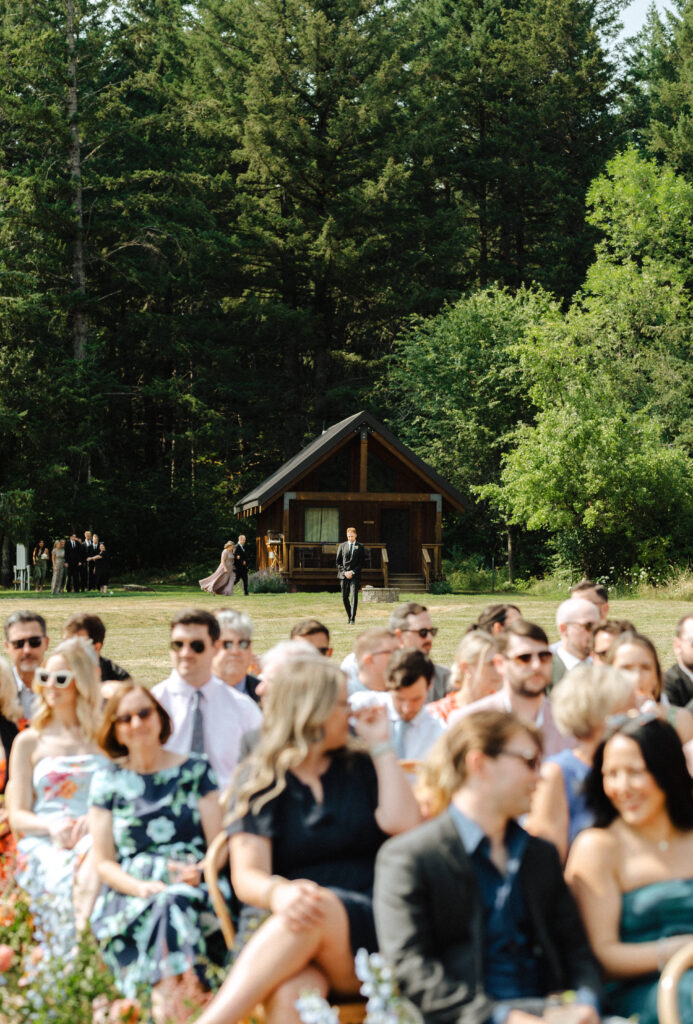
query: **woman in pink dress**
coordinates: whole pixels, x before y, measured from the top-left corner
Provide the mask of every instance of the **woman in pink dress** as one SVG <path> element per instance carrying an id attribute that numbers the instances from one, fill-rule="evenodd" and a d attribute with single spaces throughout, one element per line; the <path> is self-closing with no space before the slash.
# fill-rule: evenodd
<path id="1" fill-rule="evenodd" d="M 219 566 L 212 575 L 199 581 L 200 588 L 210 593 L 228 596 L 233 595 L 234 585 L 233 554 L 234 542 L 230 540 L 224 545 Z"/>

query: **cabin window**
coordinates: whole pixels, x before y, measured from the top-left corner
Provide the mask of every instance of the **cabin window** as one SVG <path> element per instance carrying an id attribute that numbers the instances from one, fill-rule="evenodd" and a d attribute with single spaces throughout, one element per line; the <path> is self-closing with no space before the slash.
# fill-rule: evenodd
<path id="1" fill-rule="evenodd" d="M 338 541 L 340 536 L 339 525 L 339 507 L 325 507 L 323 508 L 307 508 L 304 512 L 304 541 L 315 543 L 334 543 Z"/>

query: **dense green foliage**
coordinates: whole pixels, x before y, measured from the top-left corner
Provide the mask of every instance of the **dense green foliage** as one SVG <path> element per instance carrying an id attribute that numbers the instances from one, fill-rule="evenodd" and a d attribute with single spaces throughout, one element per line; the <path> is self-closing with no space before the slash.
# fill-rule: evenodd
<path id="1" fill-rule="evenodd" d="M 0 529 L 5 569 L 11 542 L 93 525 L 109 540 L 117 566 L 171 565 L 211 555 L 235 528 L 232 502 L 327 424 L 366 406 L 390 423 L 406 442 L 481 503 L 464 528 L 464 548 L 500 555 L 506 531 L 530 531 L 521 548 L 539 569 L 550 554 L 596 573 L 613 564 L 653 564 L 686 556 L 690 522 L 689 461 L 693 455 L 691 320 L 693 6 L 682 1 L 664 24 L 653 14 L 621 67 L 611 53 L 621 0 L 335 0 L 62 0 L 0 1 Z"/>

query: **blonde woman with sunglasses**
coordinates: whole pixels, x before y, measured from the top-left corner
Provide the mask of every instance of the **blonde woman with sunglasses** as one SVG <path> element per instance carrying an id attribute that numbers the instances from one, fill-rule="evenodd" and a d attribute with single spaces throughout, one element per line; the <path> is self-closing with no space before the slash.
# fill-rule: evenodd
<path id="1" fill-rule="evenodd" d="M 65 955 L 73 946 L 76 938 L 75 925 L 80 930 L 86 923 L 96 894 L 97 877 L 88 854 L 90 843 L 86 822 L 88 796 L 93 772 L 107 763 L 94 739 L 99 722 L 100 699 L 97 656 L 90 641 L 75 637 L 60 644 L 43 667 L 36 669 L 33 688 L 38 697 L 38 708 L 29 727 L 14 740 L 10 761 L 11 784 L 7 796 L 10 826 L 20 837 L 17 847 L 22 861 L 16 878 L 30 894 L 37 931 L 49 934 L 51 949 Z"/>

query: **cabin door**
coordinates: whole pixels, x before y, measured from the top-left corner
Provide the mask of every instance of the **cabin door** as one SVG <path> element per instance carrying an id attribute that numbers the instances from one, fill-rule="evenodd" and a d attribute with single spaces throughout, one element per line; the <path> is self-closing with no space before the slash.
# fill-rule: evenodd
<path id="1" fill-rule="evenodd" d="M 386 544 L 389 561 L 389 572 L 394 573 L 406 573 L 410 571 L 409 560 L 410 510 L 406 508 L 382 508 L 380 515 L 380 537 L 382 542 Z"/>

